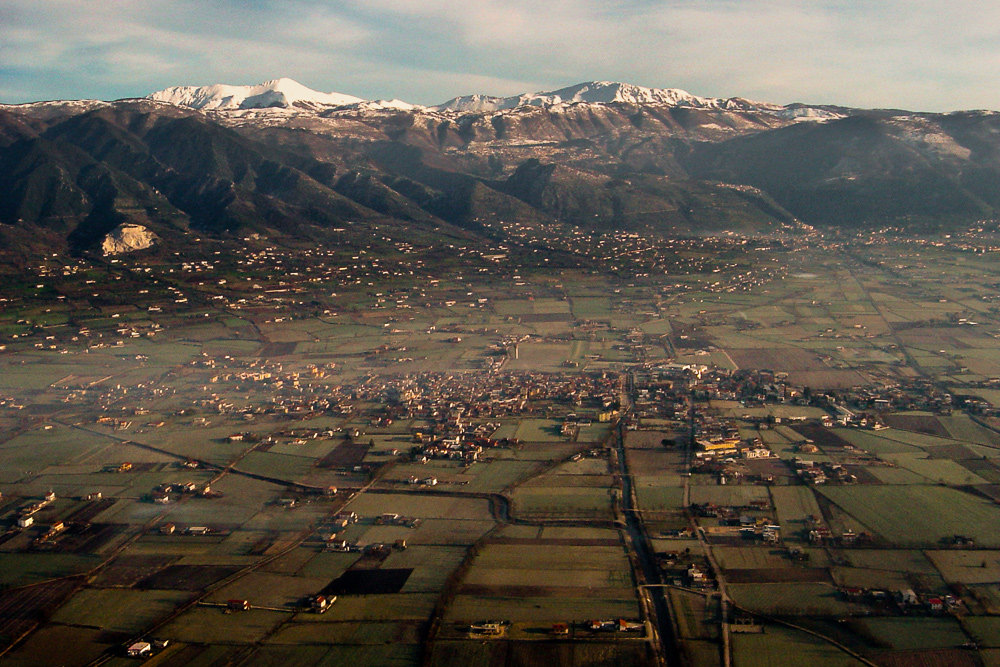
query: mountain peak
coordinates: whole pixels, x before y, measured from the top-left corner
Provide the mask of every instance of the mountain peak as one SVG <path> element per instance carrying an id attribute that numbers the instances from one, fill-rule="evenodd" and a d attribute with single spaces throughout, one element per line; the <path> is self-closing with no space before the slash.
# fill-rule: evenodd
<path id="1" fill-rule="evenodd" d="M 278 78 L 256 85 L 246 86 L 219 84 L 204 86 L 175 86 L 151 94 L 147 98 L 154 100 L 197 109 L 218 110 L 254 109 L 271 107 L 286 108 L 294 107 L 341 106 L 364 102 L 361 98 L 334 92 L 326 93 L 315 91 L 289 78 Z"/>

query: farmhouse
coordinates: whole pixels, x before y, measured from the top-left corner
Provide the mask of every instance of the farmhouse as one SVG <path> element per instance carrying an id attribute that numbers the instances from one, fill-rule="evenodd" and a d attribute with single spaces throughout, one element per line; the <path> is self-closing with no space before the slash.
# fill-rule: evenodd
<path id="1" fill-rule="evenodd" d="M 141 657 L 150 655 L 151 651 L 151 644 L 147 642 L 142 641 L 136 642 L 130 645 L 126 650 L 128 657 Z"/>

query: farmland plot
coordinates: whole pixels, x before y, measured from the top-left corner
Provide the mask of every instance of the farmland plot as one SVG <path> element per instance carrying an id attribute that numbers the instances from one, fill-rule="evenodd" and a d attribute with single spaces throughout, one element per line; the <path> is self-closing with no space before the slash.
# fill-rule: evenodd
<path id="1" fill-rule="evenodd" d="M 957 534 L 968 534 L 983 546 L 1000 546 L 1000 508 L 989 502 L 948 487 L 919 485 L 897 486 L 864 485 L 847 487 L 828 486 L 817 490 L 866 526 L 893 544 L 907 546 L 936 545 L 948 540 Z"/>

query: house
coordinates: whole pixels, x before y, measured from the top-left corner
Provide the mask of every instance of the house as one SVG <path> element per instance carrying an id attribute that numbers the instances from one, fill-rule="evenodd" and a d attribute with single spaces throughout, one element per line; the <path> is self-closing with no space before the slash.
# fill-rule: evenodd
<path id="1" fill-rule="evenodd" d="M 310 600 L 310 608 L 312 612 L 321 614 L 326 612 L 332 604 L 338 598 L 335 596 L 314 595 Z"/>
<path id="2" fill-rule="evenodd" d="M 865 592 L 861 587 L 846 587 L 840 590 L 845 597 L 845 598 L 851 601 L 855 601 L 855 602 L 863 600 Z"/>
<path id="3" fill-rule="evenodd" d="M 127 657 L 141 657 L 150 655 L 152 647 L 150 643 L 142 641 L 131 644 L 126 650 Z"/>
<path id="4" fill-rule="evenodd" d="M 505 627 L 504 621 L 484 621 L 470 625 L 470 633 L 481 635 L 489 635 L 493 636 L 503 634 Z"/>
<path id="5" fill-rule="evenodd" d="M 333 540 L 329 540 L 326 544 L 326 549 L 330 551 L 343 552 L 351 552 L 351 547 L 347 541 L 342 539 L 335 539 Z"/>
<path id="6" fill-rule="evenodd" d="M 618 619 L 617 624 L 617 630 L 620 632 L 635 632 L 644 630 L 645 626 L 642 622 L 630 621 L 623 619 Z"/>

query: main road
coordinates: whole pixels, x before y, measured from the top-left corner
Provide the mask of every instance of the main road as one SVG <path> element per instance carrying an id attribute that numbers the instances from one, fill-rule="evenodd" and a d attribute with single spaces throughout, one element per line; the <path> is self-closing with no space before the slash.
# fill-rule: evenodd
<path id="1" fill-rule="evenodd" d="M 616 439 L 619 469 L 622 487 L 621 503 L 629 545 L 639 571 L 635 573 L 640 579 L 638 593 L 643 598 L 657 644 L 656 648 L 661 664 L 680 665 L 681 660 L 673 627 L 666 589 L 663 585 L 653 549 L 641 520 L 641 515 L 636 506 L 635 492 L 625 450 L 625 428 L 624 419 L 620 419 L 616 428 Z M 646 602 L 651 602 L 651 608 Z"/>

